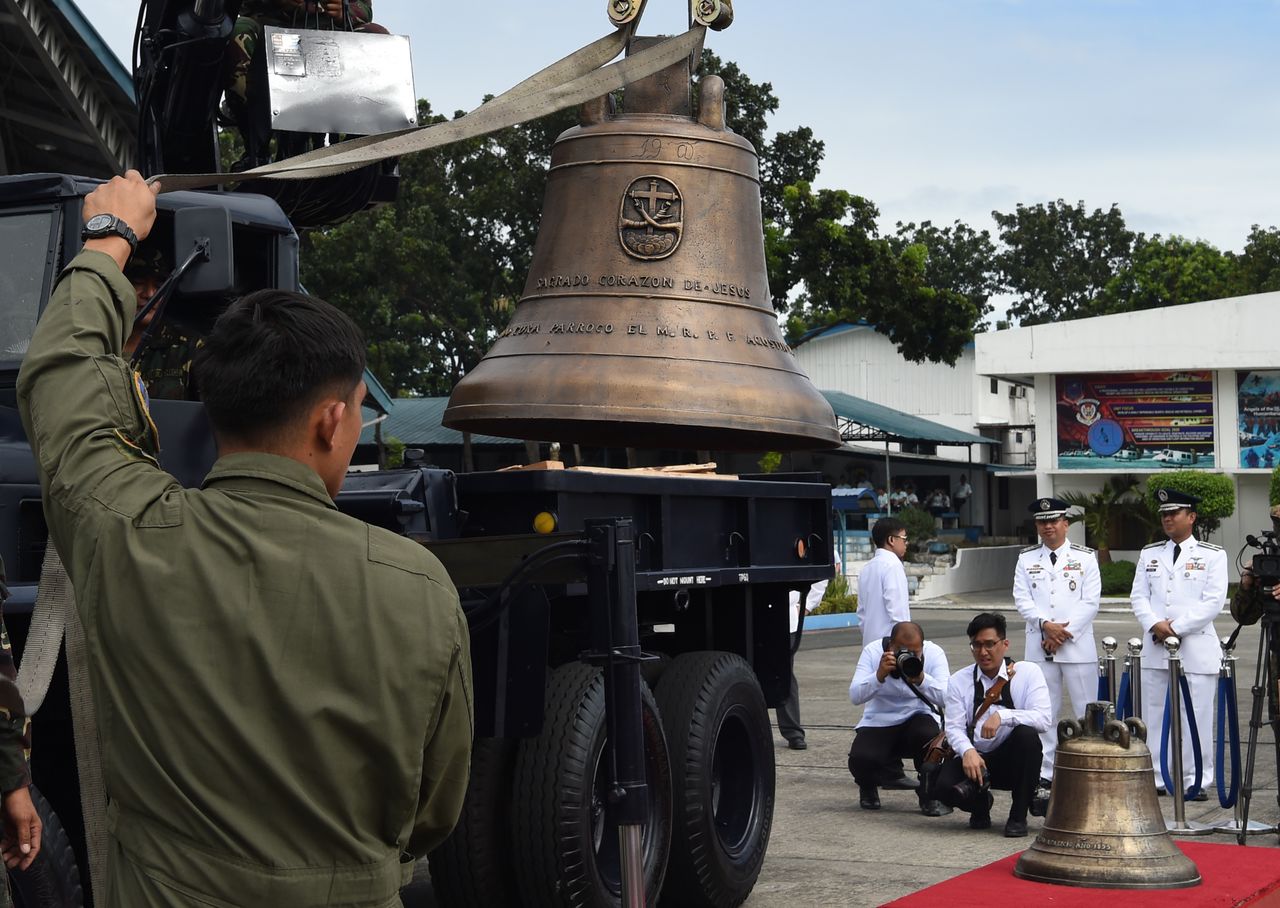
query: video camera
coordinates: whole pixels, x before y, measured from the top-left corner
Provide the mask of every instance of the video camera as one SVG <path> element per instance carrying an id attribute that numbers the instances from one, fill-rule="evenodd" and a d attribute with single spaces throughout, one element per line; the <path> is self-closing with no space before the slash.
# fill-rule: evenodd
<path id="1" fill-rule="evenodd" d="M 1267 530 L 1261 532 L 1261 538 L 1251 535 L 1246 535 L 1246 541 L 1249 546 L 1261 550 L 1253 555 L 1250 568 L 1262 587 L 1272 587 L 1280 583 L 1280 542 L 1275 531 Z"/>

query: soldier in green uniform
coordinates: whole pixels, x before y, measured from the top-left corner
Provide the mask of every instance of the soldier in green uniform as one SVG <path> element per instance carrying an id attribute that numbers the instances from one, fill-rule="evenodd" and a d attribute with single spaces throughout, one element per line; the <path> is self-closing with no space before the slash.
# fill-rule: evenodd
<path id="1" fill-rule="evenodd" d="M 439 563 L 417 543 L 342 515 L 333 505 L 359 435 L 365 350 L 348 317 L 320 301 L 285 291 L 259 291 L 231 305 L 212 330 L 194 365 L 221 455 L 200 490 L 186 490 L 156 465 L 158 441 L 136 380 L 119 356 L 136 310 L 135 293 L 120 271 L 132 250 L 120 221 L 144 237 L 154 221 L 154 193 L 133 170 L 85 198 L 86 249 L 63 271 L 18 377 L 19 408 L 39 465 L 50 538 L 66 564 L 87 638 L 108 798 L 108 882 L 98 904 L 123 908 L 159 906 L 396 907 L 414 862 L 446 837 L 461 809 L 468 776 L 472 723 L 468 634 L 455 590 Z"/>
<path id="2" fill-rule="evenodd" d="M 8 869 L 27 869 L 39 854 L 42 826 L 29 792 L 30 779 L 29 762 L 31 741 L 29 720 L 16 682 L 17 673 L 6 628 L 0 614 L 0 811 L 3 815 L 3 835 L 0 839 L 0 855 Z M 7 886 L 0 884 L 0 908 L 7 908 L 12 904 Z M 8 598 L 3 565 L 0 561 L 0 602 Z"/>
<path id="3" fill-rule="evenodd" d="M 148 399 L 199 400 L 190 374 L 194 354 L 203 343 L 202 339 L 179 331 L 163 321 L 153 334 L 136 368 L 145 386 Z M 135 290 L 139 311 L 151 300 L 172 270 L 162 251 L 157 246 L 141 242 L 123 271 Z M 138 326 L 125 341 L 123 352 L 126 357 L 132 356 L 151 317 Z"/>

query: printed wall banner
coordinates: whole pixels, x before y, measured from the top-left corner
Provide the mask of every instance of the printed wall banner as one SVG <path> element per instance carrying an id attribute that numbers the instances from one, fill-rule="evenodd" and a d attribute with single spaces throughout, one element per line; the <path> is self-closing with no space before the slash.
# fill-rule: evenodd
<path id="1" fill-rule="evenodd" d="M 1240 462 L 1242 468 L 1272 470 L 1280 461 L 1280 371 L 1237 371 L 1238 409 L 1238 423 Z"/>
<path id="2" fill-rule="evenodd" d="M 1211 371 L 1108 373 L 1056 376 L 1058 469 L 1149 470 L 1163 468 L 1211 468 L 1215 467 L 1213 381 Z"/>

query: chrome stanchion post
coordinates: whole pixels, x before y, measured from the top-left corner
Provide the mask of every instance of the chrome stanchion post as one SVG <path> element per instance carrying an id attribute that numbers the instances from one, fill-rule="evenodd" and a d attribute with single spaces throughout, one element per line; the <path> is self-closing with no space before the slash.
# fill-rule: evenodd
<path id="1" fill-rule="evenodd" d="M 1246 822 L 1243 817 L 1243 798 L 1237 796 L 1233 808 L 1233 818 L 1220 821 L 1213 824 L 1215 832 L 1234 835 L 1241 839 L 1243 836 L 1273 833 L 1278 831 L 1278 827 L 1251 820 Z M 1235 688 L 1236 667 L 1238 660 L 1234 653 L 1234 646 L 1231 637 L 1222 637 L 1219 641 L 1224 654 L 1220 668 L 1220 679 L 1227 679 L 1233 692 Z M 1224 771 L 1218 760 L 1218 772 Z"/>
<path id="2" fill-rule="evenodd" d="M 1169 636 L 1164 642 L 1168 655 L 1168 697 L 1169 706 L 1167 731 L 1172 768 L 1171 777 L 1166 783 L 1174 804 L 1174 820 L 1165 822 L 1169 832 L 1180 835 L 1197 835 L 1211 833 L 1214 828 L 1201 823 L 1188 823 L 1185 816 L 1185 792 L 1183 785 L 1181 683 L 1182 670 L 1179 652 L 1180 640 L 1175 636 Z"/>
<path id="3" fill-rule="evenodd" d="M 1130 681 L 1131 716 L 1142 720 L 1142 685 L 1141 676 L 1143 643 L 1139 638 L 1135 637 L 1127 640 Z"/>
<path id="4" fill-rule="evenodd" d="M 1117 716 L 1119 711 L 1118 696 L 1118 682 L 1116 654 L 1118 643 L 1114 637 L 1107 636 L 1102 639 L 1102 645 L 1105 653 L 1103 661 L 1103 674 L 1106 680 L 1108 699 L 1115 709 Z"/>

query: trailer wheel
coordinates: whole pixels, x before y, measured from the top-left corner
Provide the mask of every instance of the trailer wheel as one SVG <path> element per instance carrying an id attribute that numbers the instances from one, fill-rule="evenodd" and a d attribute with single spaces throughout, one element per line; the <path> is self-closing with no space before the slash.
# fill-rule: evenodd
<path id="1" fill-rule="evenodd" d="M 33 864 L 25 871 L 13 870 L 8 875 L 15 908 L 83 908 L 84 898 L 76 858 L 69 839 L 58 817 L 42 794 L 32 785 L 29 790 L 42 824 L 41 850 Z"/>
<path id="2" fill-rule="evenodd" d="M 437 903 L 454 908 L 497 908 L 514 903 L 512 896 L 514 880 L 508 857 L 510 846 L 510 831 L 506 814 L 511 792 L 511 773 L 516 742 L 499 738 L 477 738 L 473 744 L 469 782 L 463 808 L 457 824 L 449 837 L 428 855 L 432 887 Z"/>
<path id="3" fill-rule="evenodd" d="M 528 908 L 608 908 L 621 905 L 621 866 L 617 828 L 608 800 L 609 769 L 604 762 L 606 715 L 604 680 L 600 670 L 574 662 L 554 670 L 548 679 L 545 723 L 539 736 L 521 741 L 517 750 L 511 811 L 514 861 L 523 904 Z M 671 836 L 671 774 L 662 725 L 652 693 L 645 684 L 641 688 L 649 802 L 642 842 L 646 904 L 655 904 L 665 875 Z"/>
<path id="4" fill-rule="evenodd" d="M 763 864 L 771 829 L 775 795 L 775 770 L 771 728 L 762 691 L 751 667 L 739 655 L 722 652 L 695 652 L 676 657 L 666 671 L 656 694 L 673 761 L 673 842 L 664 903 L 670 905 L 727 908 L 741 904 L 751 893 Z"/>

